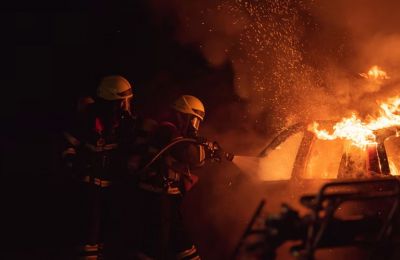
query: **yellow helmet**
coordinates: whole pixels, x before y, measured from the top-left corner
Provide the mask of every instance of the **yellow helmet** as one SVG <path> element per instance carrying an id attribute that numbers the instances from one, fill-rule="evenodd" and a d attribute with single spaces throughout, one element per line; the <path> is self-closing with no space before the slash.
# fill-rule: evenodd
<path id="1" fill-rule="evenodd" d="M 205 113 L 205 109 L 203 103 L 197 98 L 193 96 L 189 95 L 182 95 L 173 103 L 172 108 L 180 112 L 185 114 L 189 114 L 197 117 L 202 120 L 204 120 Z"/>
<path id="2" fill-rule="evenodd" d="M 133 96 L 131 86 L 128 80 L 123 77 L 118 75 L 113 75 L 115 76 L 109 76 L 105 77 L 101 80 L 100 84 L 97 89 L 97 96 L 103 99 L 108 100 L 119 100 L 128 98 Z"/>

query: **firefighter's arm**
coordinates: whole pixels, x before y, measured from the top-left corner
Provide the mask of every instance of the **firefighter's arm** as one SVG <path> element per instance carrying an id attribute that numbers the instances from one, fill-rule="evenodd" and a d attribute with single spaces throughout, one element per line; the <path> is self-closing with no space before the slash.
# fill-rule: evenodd
<path id="1" fill-rule="evenodd" d="M 204 146 L 198 144 L 192 143 L 181 143 L 172 149 L 171 154 L 178 162 L 173 165 L 174 169 L 186 173 L 182 175 L 183 177 L 183 183 L 185 191 L 191 190 L 193 186 L 197 183 L 199 178 L 195 175 L 190 173 L 192 169 L 198 168 L 204 165 L 205 161 L 205 153 Z"/>
<path id="2" fill-rule="evenodd" d="M 229 161 L 233 160 L 234 155 L 230 153 L 224 151 L 219 144 L 215 141 L 206 141 L 203 137 L 204 141 L 198 141 L 198 143 L 185 143 L 179 144 L 173 149 L 173 153 L 174 157 L 178 159 L 181 162 L 189 164 L 191 168 L 194 168 L 203 166 L 206 160 L 216 162 L 220 162 L 224 159 Z"/>
<path id="3" fill-rule="evenodd" d="M 206 151 L 204 146 L 202 145 L 197 144 L 189 143 L 184 151 L 186 159 L 185 157 L 186 162 L 190 165 L 191 168 L 196 168 L 200 167 L 204 165 L 207 158 L 206 157 Z"/>

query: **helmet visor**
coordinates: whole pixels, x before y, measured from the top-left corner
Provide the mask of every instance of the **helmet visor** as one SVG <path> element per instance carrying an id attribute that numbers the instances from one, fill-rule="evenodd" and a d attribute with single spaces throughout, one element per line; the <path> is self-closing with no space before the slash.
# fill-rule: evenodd
<path id="1" fill-rule="evenodd" d="M 130 115 L 131 113 L 131 107 L 132 97 L 130 97 L 123 99 L 121 102 L 120 107 L 122 111 L 125 111 L 129 113 Z"/>
<path id="2" fill-rule="evenodd" d="M 199 130 L 199 126 L 200 126 L 201 119 L 197 117 L 193 117 L 190 122 L 191 122 L 192 127 L 196 130 Z"/>

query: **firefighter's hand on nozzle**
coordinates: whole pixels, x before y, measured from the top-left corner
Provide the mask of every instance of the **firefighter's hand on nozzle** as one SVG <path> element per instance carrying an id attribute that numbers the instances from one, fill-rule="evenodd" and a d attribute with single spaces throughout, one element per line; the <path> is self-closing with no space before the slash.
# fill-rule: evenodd
<path id="1" fill-rule="evenodd" d="M 211 143 L 211 159 L 218 162 L 222 162 L 221 161 L 223 157 L 223 153 L 222 149 L 219 144 L 215 141 Z"/>
<path id="2" fill-rule="evenodd" d="M 203 145 L 210 160 L 220 162 L 224 159 L 231 161 L 233 160 L 234 156 L 232 153 L 228 153 L 224 151 L 218 143 L 219 142 L 213 141 L 208 141 L 206 138 L 202 137 L 197 137 L 198 142 Z"/>

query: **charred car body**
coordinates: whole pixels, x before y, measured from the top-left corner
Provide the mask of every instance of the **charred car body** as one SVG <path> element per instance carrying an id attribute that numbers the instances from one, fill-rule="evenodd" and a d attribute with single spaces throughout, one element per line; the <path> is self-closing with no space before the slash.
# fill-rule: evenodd
<path id="1" fill-rule="evenodd" d="M 299 200 L 301 207 L 297 210 L 286 204 L 282 204 L 280 213 L 262 216 L 265 201 L 263 200 L 258 207 L 239 242 L 234 253 L 234 259 L 276 259 L 279 248 L 290 240 L 292 244 L 284 249 L 290 251 L 293 258 L 308 259 L 317 259 L 338 258 L 338 255 L 330 251 L 322 256 L 317 254 L 321 249 L 348 248 L 357 248 L 351 254 L 353 259 L 398 259 L 399 253 L 396 249 L 400 244 L 399 236 L 400 232 L 399 225 L 400 183 L 397 177 L 399 140 L 397 126 L 376 131 L 376 143 L 369 145 L 364 149 L 360 149 L 342 140 L 327 141 L 318 139 L 314 133 L 308 130 L 309 124 L 299 123 L 282 131 L 260 154 L 260 164 L 259 177 L 284 190 L 290 189 L 296 199 L 300 195 L 311 191 L 313 195 L 302 195 Z M 329 121 L 319 122 L 328 125 L 334 123 Z"/>

